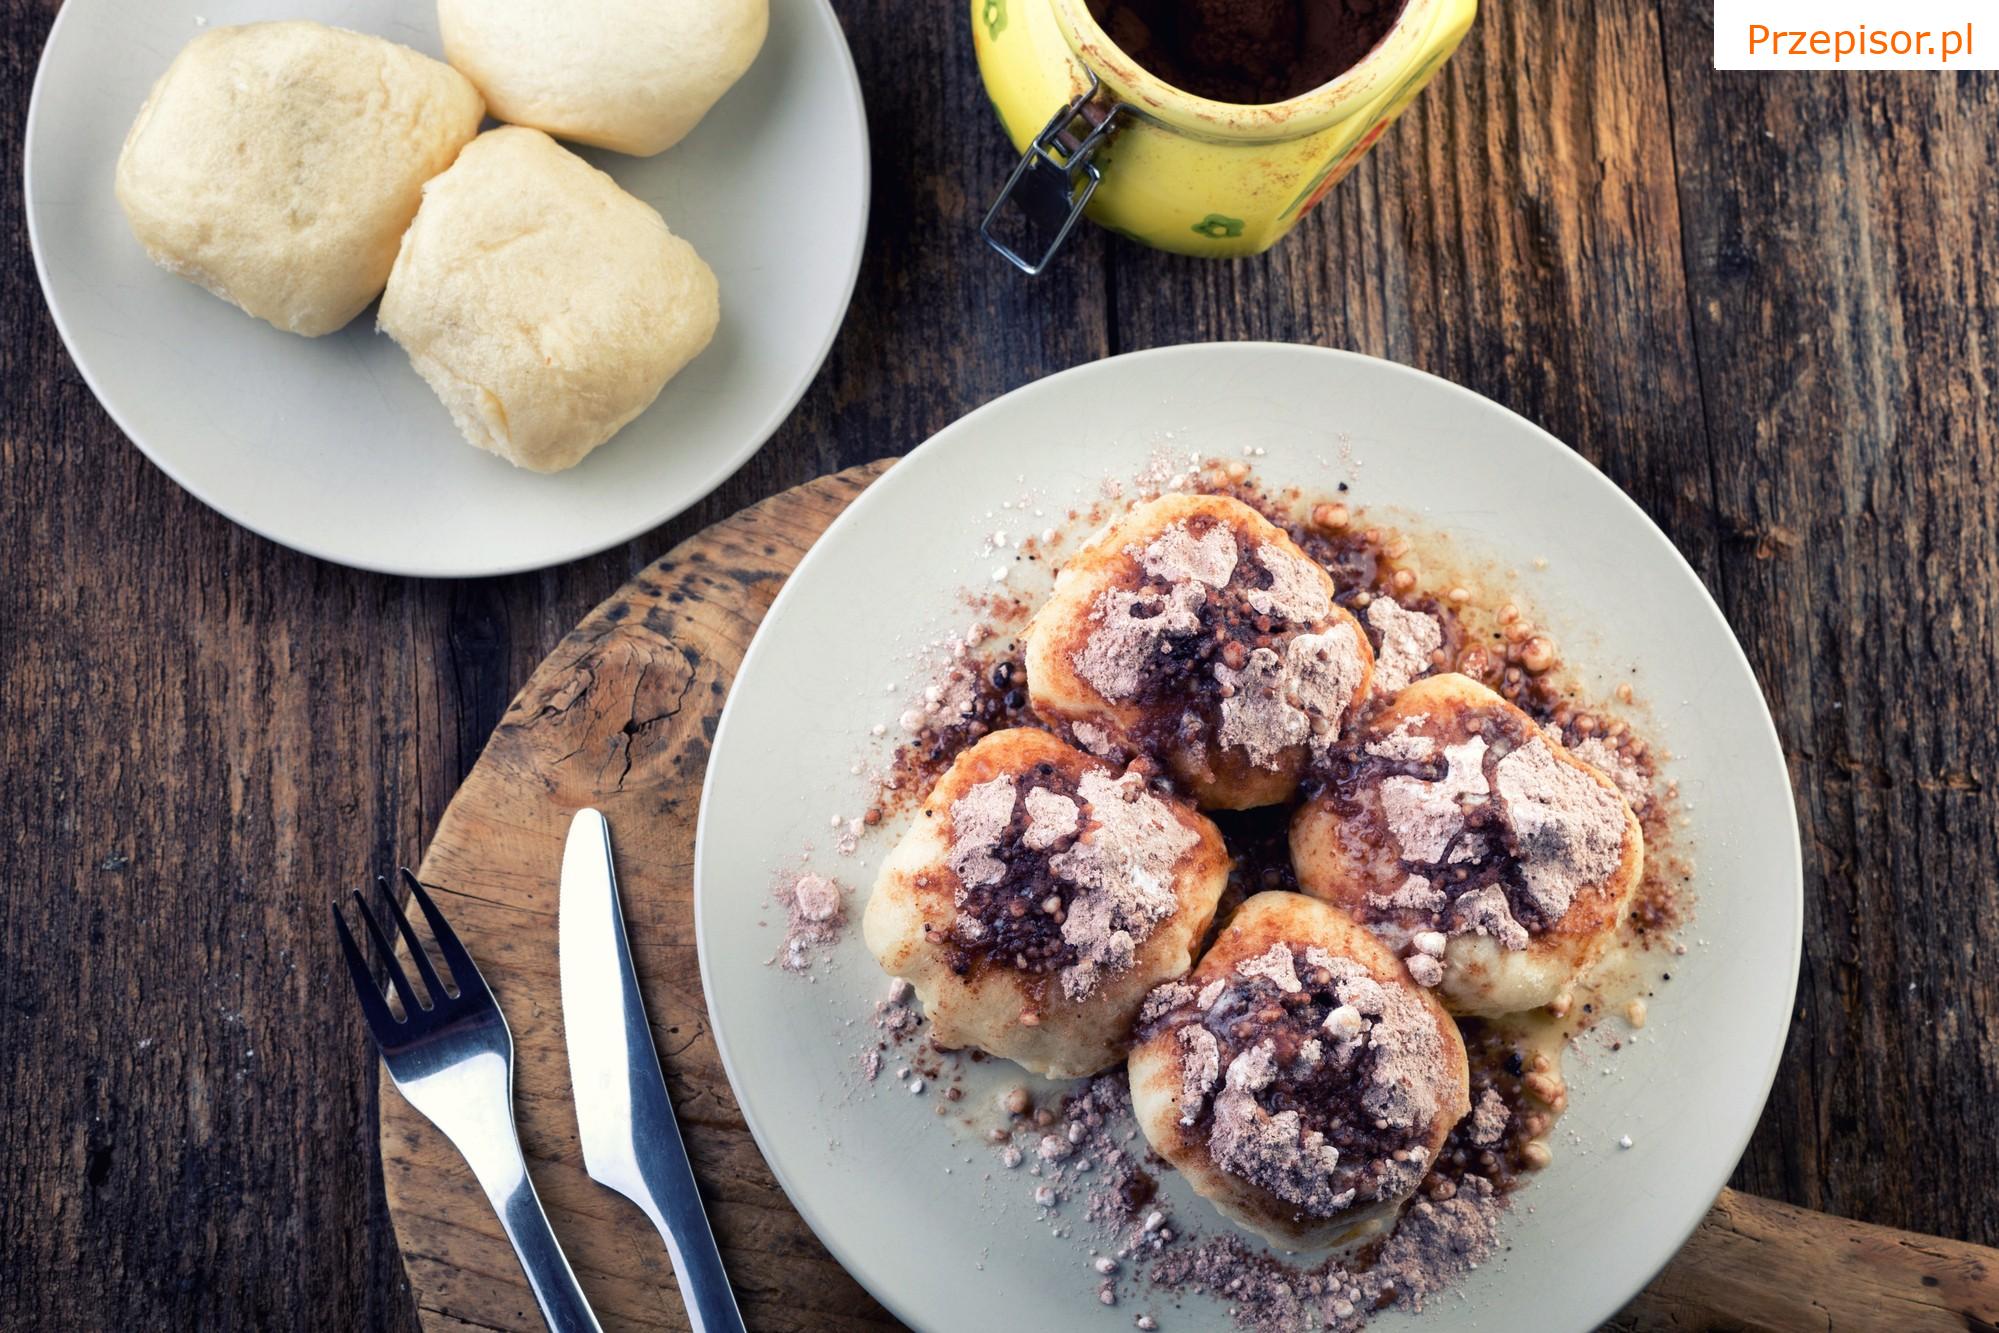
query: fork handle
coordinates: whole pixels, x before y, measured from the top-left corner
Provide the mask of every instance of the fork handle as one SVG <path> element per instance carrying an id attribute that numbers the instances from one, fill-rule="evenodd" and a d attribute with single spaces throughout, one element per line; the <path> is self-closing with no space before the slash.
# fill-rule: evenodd
<path id="1" fill-rule="evenodd" d="M 554 1234 L 522 1161 L 511 1181 L 482 1182 L 522 1265 L 542 1314 L 552 1333 L 603 1333 L 599 1324 Z"/>

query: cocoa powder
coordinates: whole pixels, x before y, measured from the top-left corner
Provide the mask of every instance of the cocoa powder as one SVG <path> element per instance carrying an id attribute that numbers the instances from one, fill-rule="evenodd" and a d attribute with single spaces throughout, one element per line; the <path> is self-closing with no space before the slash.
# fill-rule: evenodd
<path id="1" fill-rule="evenodd" d="M 1364 58 L 1392 28 L 1403 8 L 1401 0 L 1090 0 L 1090 11 L 1114 43 L 1145 69 L 1176 87 L 1210 100 L 1251 105 L 1290 100 L 1329 82 Z"/>

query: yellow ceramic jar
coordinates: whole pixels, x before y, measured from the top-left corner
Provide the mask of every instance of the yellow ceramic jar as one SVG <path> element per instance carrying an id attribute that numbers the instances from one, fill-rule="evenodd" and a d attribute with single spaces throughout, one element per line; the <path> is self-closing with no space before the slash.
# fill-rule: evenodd
<path id="1" fill-rule="evenodd" d="M 1050 120 L 1068 106 L 1077 114 L 1053 150 L 1055 160 L 1089 140 L 1088 164 L 1102 174 L 1087 205 L 1087 217 L 1106 227 L 1158 249 L 1206 257 L 1258 254 L 1279 240 L 1362 157 L 1459 44 L 1475 16 L 1476 0 L 1409 0 L 1394 26 L 1373 50 L 1334 80 L 1290 101 L 1254 107 L 1220 102 L 1188 94 L 1157 79 L 1111 43 L 1083 0 L 971 0 L 976 54 L 986 88 L 1014 145 L 1031 157 L 1036 136 L 1063 128 Z M 1072 170 L 1077 195 L 1089 183 Z M 1108 119 L 1109 131 L 1090 135 Z"/>

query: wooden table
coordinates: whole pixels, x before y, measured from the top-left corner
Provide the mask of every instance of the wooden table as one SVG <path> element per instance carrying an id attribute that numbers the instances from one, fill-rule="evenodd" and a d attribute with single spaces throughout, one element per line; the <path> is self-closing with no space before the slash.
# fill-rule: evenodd
<path id="1" fill-rule="evenodd" d="M 1999 370 L 1999 75 L 1714 73 L 1706 7 L 1595 0 L 1489 4 L 1460 54 L 1365 164 L 1272 256 L 1228 265 L 1171 259 L 1086 231 L 1051 276 L 1029 283 L 982 250 L 974 226 L 1009 163 L 971 62 L 966 4 L 836 0 L 862 73 L 875 137 L 874 228 L 848 326 L 800 410 L 752 463 L 688 516 L 601 556 L 541 574 L 451 584 L 388 579 L 323 565 L 238 530 L 183 494 L 123 441 L 66 359 L 38 295 L 21 217 L 18 156 L 31 76 L 53 3 L 3 0 L 4 262 L 0 277 L 0 1154 L 0 1327 L 413 1327 L 375 1159 L 376 1064 L 337 979 L 324 905 L 333 891 L 416 854 L 512 693 L 571 624 L 634 570 L 701 525 L 810 476 L 910 447 L 967 409 L 1035 377 L 1119 351 L 1208 338 L 1272 338 L 1355 348 L 1436 371 L 1524 413 L 1596 461 L 1666 528 L 1719 598 L 1764 683 L 1795 778 L 1808 868 L 1805 960 L 1788 1057 L 1736 1184 L 1762 1195 L 1920 1231 L 1997 1244 L 1999 1237 Z"/>

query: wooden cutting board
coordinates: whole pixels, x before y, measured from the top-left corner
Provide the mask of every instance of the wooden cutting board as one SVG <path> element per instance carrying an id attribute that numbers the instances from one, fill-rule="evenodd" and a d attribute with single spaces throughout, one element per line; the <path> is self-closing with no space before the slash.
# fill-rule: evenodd
<path id="1" fill-rule="evenodd" d="M 516 698 L 442 819 L 420 870 L 503 1004 L 517 1044 L 516 1107 L 523 1144 L 551 1221 L 607 1328 L 687 1328 L 665 1251 L 638 1210 L 587 1178 L 580 1157 L 561 1032 L 556 952 L 557 868 L 569 815 L 584 804 L 603 808 L 614 828 L 629 933 L 670 1092 L 751 1330 L 893 1329 L 895 1322 L 827 1254 L 779 1189 L 742 1120 L 709 1030 L 693 940 L 692 885 L 695 821 L 710 740 L 730 683 L 757 626 L 790 571 L 837 514 L 890 465 L 886 460 L 802 485 L 706 529 L 643 571 L 566 636 Z M 1726 1191 L 1683 1252 L 1611 1326 L 1637 1330 L 1999 1330 L 1999 1251 L 1864 1225 Z M 427 1329 L 540 1329 L 538 1312 L 496 1219 L 454 1148 L 383 1082 L 379 1139 L 387 1196 L 413 1293 Z"/>

